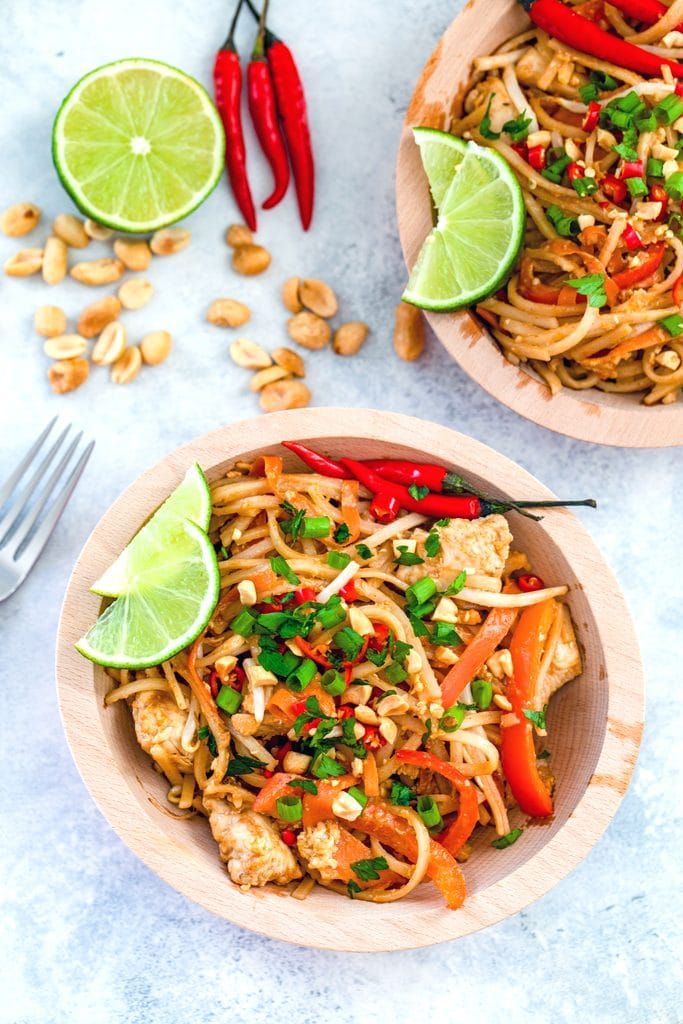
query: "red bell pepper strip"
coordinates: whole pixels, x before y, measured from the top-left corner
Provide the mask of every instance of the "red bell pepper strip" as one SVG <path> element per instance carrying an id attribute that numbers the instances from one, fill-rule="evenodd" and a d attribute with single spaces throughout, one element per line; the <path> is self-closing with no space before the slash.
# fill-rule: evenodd
<path id="1" fill-rule="evenodd" d="M 553 813 L 553 801 L 537 771 L 532 722 L 524 716 L 524 709 L 533 709 L 536 685 L 544 644 L 554 615 L 555 603 L 552 599 L 524 609 L 515 628 L 509 648 L 512 656 L 513 674 L 508 684 L 506 694 L 512 706 L 516 722 L 507 725 L 507 715 L 501 721 L 501 759 L 503 772 L 521 809 L 534 817 L 547 817 Z"/>
<path id="2" fill-rule="evenodd" d="M 271 209 L 280 202 L 286 193 L 289 182 L 289 167 L 285 145 L 279 127 L 275 94 L 270 68 L 264 52 L 265 22 L 269 0 L 264 0 L 256 40 L 247 72 L 248 102 L 253 124 L 262 149 L 270 165 L 273 174 L 274 184 L 272 193 L 263 203 L 263 209 Z"/>
<path id="3" fill-rule="evenodd" d="M 683 77 L 683 65 L 643 49 L 601 28 L 592 21 L 578 14 L 560 0 L 519 0 L 532 22 L 559 41 L 576 49 L 581 52 L 645 75 L 656 77 L 660 75 L 662 65 L 668 66 L 675 77 Z"/>
<path id="4" fill-rule="evenodd" d="M 462 693 L 466 686 L 475 678 L 477 673 L 492 654 L 512 627 L 518 612 L 511 608 L 495 608 L 490 611 L 477 633 L 463 651 L 459 653 L 459 660 L 452 667 L 443 680 L 441 685 L 442 701 L 445 708 L 451 707 Z"/>
<path id="5" fill-rule="evenodd" d="M 340 463 L 330 459 L 312 450 L 303 444 L 296 442 L 283 441 L 282 445 L 295 454 L 313 471 L 322 475 L 338 479 L 347 479 L 349 475 L 346 469 Z"/>
<path id="6" fill-rule="evenodd" d="M 665 243 L 656 243 L 649 248 L 646 258 L 639 264 L 626 269 L 612 275 L 612 280 L 621 291 L 631 288 L 650 277 L 658 268 L 662 262 L 665 251 Z"/>
<path id="7" fill-rule="evenodd" d="M 431 771 L 441 775 L 450 781 L 459 796 L 459 809 L 456 817 L 450 825 L 436 839 L 454 858 L 469 838 L 479 819 L 477 794 L 475 786 L 452 765 L 428 752 L 404 749 L 396 751 L 395 755 L 397 762 L 414 765 Z"/>
<path id="8" fill-rule="evenodd" d="M 657 22 L 668 11 L 668 7 L 657 0 L 608 0 L 612 5 L 631 18 L 647 25 L 651 25 Z M 676 26 L 676 31 L 683 31 L 683 24 Z"/>
<path id="9" fill-rule="evenodd" d="M 226 41 L 217 52 L 213 69 L 214 95 L 216 106 L 223 123 L 226 139 L 226 166 L 233 194 L 244 219 L 253 232 L 257 227 L 256 215 L 247 176 L 246 161 L 246 150 L 242 126 L 240 105 L 242 78 L 240 60 L 234 42 L 235 27 L 244 1 L 239 0 L 235 12 Z"/>

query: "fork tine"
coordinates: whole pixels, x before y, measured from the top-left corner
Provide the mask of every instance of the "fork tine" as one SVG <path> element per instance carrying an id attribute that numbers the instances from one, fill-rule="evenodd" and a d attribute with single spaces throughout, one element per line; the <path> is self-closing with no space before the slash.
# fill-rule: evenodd
<path id="1" fill-rule="evenodd" d="M 96 442 L 91 441 L 84 450 L 73 469 L 66 480 L 48 514 L 22 552 L 16 552 L 14 558 L 15 562 L 22 564 L 27 569 L 35 563 L 56 525 L 85 467 Z"/>
<path id="2" fill-rule="evenodd" d="M 4 505 L 35 456 L 52 429 L 58 418 L 56 415 L 49 423 L 11 474 L 0 489 L 0 509 Z"/>
<path id="3" fill-rule="evenodd" d="M 22 544 L 28 537 L 35 523 L 50 497 L 60 477 L 82 437 L 82 432 L 79 432 L 69 445 L 67 449 L 45 484 L 39 497 L 31 511 L 21 523 L 17 529 L 12 539 L 14 550 L 18 551 Z"/>
<path id="4" fill-rule="evenodd" d="M 0 538 L 0 550 L 6 544 L 19 521 L 30 499 L 37 489 L 42 478 L 62 444 L 70 428 L 69 424 L 60 435 L 45 456 L 6 514 L 0 521 L 5 530 Z"/>

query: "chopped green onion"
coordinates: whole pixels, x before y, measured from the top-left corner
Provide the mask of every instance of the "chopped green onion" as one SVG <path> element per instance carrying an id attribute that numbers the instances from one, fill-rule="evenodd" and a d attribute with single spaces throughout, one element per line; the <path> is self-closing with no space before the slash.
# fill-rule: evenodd
<path id="1" fill-rule="evenodd" d="M 465 716 L 465 709 L 459 705 L 454 705 L 446 710 L 440 721 L 440 728 L 445 732 L 449 733 L 457 731 L 461 726 Z"/>
<path id="2" fill-rule="evenodd" d="M 278 651 L 262 650 L 257 659 L 260 665 L 266 670 L 271 672 L 278 677 L 286 679 L 297 668 L 300 663 L 301 659 L 288 649 L 282 653 Z"/>
<path id="3" fill-rule="evenodd" d="M 491 844 L 491 846 L 497 849 L 503 849 L 512 845 L 523 834 L 523 829 L 517 827 L 505 835 L 495 840 Z"/>
<path id="4" fill-rule="evenodd" d="M 391 683 L 396 684 L 401 682 L 408 678 L 408 673 L 398 662 L 394 662 L 384 669 L 385 678 Z"/>
<path id="5" fill-rule="evenodd" d="M 664 328 L 671 336 L 676 337 L 683 333 L 683 315 L 676 313 L 658 321 L 658 324 Z"/>
<path id="6" fill-rule="evenodd" d="M 489 680 L 483 679 L 474 679 L 471 684 L 471 689 L 473 698 L 480 710 L 486 710 L 491 704 L 493 696 L 493 691 L 492 684 Z"/>
<path id="7" fill-rule="evenodd" d="M 438 828 L 442 823 L 442 817 L 433 797 L 427 795 L 423 795 L 418 797 L 416 808 L 419 815 L 425 825 L 429 829 Z"/>
<path id="8" fill-rule="evenodd" d="M 646 169 L 647 176 L 660 178 L 663 177 L 663 161 L 655 158 L 648 158 Z"/>
<path id="9" fill-rule="evenodd" d="M 656 130 L 657 126 L 657 118 L 653 111 L 650 110 L 646 115 L 638 117 L 635 122 L 635 127 L 638 132 L 643 133 Z"/>
<path id="10" fill-rule="evenodd" d="M 334 669 L 330 669 L 323 674 L 321 680 L 321 684 L 324 691 L 332 696 L 339 696 L 346 688 L 344 679 L 340 673 Z"/>
<path id="11" fill-rule="evenodd" d="M 359 543 L 355 545 L 355 547 L 357 552 L 362 559 L 367 560 L 371 559 L 374 555 L 373 550 L 367 545 L 363 543 Z"/>
<path id="12" fill-rule="evenodd" d="M 356 631 L 349 627 L 344 627 L 335 634 L 334 639 L 335 645 L 341 650 L 348 660 L 353 662 L 358 656 L 365 642 L 363 637 Z"/>
<path id="13" fill-rule="evenodd" d="M 367 804 L 369 799 L 365 793 L 357 787 L 352 786 L 347 791 L 350 796 L 357 801 L 363 809 L 364 809 Z"/>
<path id="14" fill-rule="evenodd" d="M 330 550 L 327 555 L 327 564 L 333 568 L 340 570 L 342 570 L 351 562 L 351 556 L 346 553 L 333 550 Z"/>
<path id="15" fill-rule="evenodd" d="M 668 125 L 673 124 L 683 113 L 683 98 L 673 93 L 660 100 L 652 109 L 659 122 Z"/>
<path id="16" fill-rule="evenodd" d="M 584 198 L 596 192 L 598 187 L 596 180 L 593 178 L 585 177 L 583 178 L 575 178 L 572 182 L 572 186 L 579 196 L 579 197 Z"/>
<path id="17" fill-rule="evenodd" d="M 588 104 L 593 101 L 598 101 L 599 97 L 599 91 L 595 83 L 588 83 L 588 84 L 581 86 L 578 91 L 584 104 Z"/>
<path id="18" fill-rule="evenodd" d="M 218 550 L 218 555 L 223 559 L 229 559 L 229 554 L 224 544 L 222 542 Z"/>
<path id="19" fill-rule="evenodd" d="M 626 183 L 628 190 L 632 197 L 637 198 L 648 194 L 648 186 L 644 179 L 636 177 L 626 179 Z"/>
<path id="20" fill-rule="evenodd" d="M 434 580 L 430 576 L 426 576 L 421 578 L 406 589 L 406 598 L 409 604 L 420 605 L 429 600 L 437 591 L 437 586 Z"/>
<path id="21" fill-rule="evenodd" d="M 319 538 L 328 537 L 331 531 L 331 520 L 326 516 L 305 518 L 304 517 L 302 526 L 301 535 L 304 538 Z"/>
<path id="22" fill-rule="evenodd" d="M 580 229 L 577 219 L 567 215 L 555 203 L 546 209 L 546 215 L 558 234 L 562 237 L 570 237 L 578 234 Z"/>
<path id="23" fill-rule="evenodd" d="M 286 682 L 287 688 L 295 692 L 300 692 L 304 690 L 313 679 L 318 670 L 315 662 L 310 659 L 304 659 L 297 667 L 287 678 Z"/>
<path id="24" fill-rule="evenodd" d="M 630 113 L 616 109 L 612 109 L 608 111 L 609 117 L 613 125 L 623 130 L 628 129 L 633 126 L 633 118 Z"/>
<path id="25" fill-rule="evenodd" d="M 217 706 L 227 713 L 232 715 L 238 710 L 242 703 L 243 695 L 230 687 L 224 685 L 221 688 L 215 700 Z"/>
<path id="26" fill-rule="evenodd" d="M 667 194 L 677 201 L 683 199 L 683 173 L 679 171 L 673 173 L 666 179 L 664 187 Z"/>
<path id="27" fill-rule="evenodd" d="M 230 629 L 235 633 L 244 637 L 248 637 L 254 634 L 256 627 L 256 621 L 253 615 L 244 607 L 233 620 L 230 624 Z"/>
<path id="28" fill-rule="evenodd" d="M 452 624 L 443 622 L 436 622 L 432 633 L 431 640 L 432 644 L 437 644 L 445 646 L 454 646 L 458 647 L 462 644 L 462 640 Z"/>
<path id="29" fill-rule="evenodd" d="M 570 157 L 565 154 L 553 162 L 541 171 L 542 176 L 554 183 L 559 184 L 568 165 L 572 162 Z"/>
<path id="30" fill-rule="evenodd" d="M 270 558 L 270 564 L 272 569 L 275 574 L 284 578 L 292 585 L 298 585 L 300 581 L 299 577 L 295 574 L 284 557 L 280 556 L 275 556 Z"/>
<path id="31" fill-rule="evenodd" d="M 436 601 L 428 601 L 416 606 L 409 606 L 409 613 L 412 618 L 421 619 L 433 613 L 436 608 Z M 426 633 L 419 635 L 428 635 Z"/>
<path id="32" fill-rule="evenodd" d="M 627 112 L 632 113 L 638 108 L 644 105 L 638 94 L 632 91 L 613 101 L 617 109 Z"/>
<path id="33" fill-rule="evenodd" d="M 619 84 L 617 80 L 610 75 L 602 71 L 596 70 L 590 72 L 590 80 L 602 91 L 611 91 L 617 88 Z"/>
<path id="34" fill-rule="evenodd" d="M 346 611 L 337 595 L 333 595 L 326 604 L 316 612 L 316 617 L 321 625 L 325 629 L 330 629 L 344 621 L 346 618 Z"/>
<path id="35" fill-rule="evenodd" d="M 292 822 L 302 819 L 303 809 L 301 797 L 291 795 L 277 798 L 276 803 L 278 817 L 282 820 Z"/>

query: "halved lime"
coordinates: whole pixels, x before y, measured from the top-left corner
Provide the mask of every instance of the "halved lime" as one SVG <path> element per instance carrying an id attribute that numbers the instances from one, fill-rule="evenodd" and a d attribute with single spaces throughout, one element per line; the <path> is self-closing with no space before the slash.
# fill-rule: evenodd
<path id="1" fill-rule="evenodd" d="M 427 176 L 434 205 L 438 210 L 453 180 L 455 169 L 463 160 L 467 147 L 465 140 L 434 128 L 422 127 L 414 127 L 413 134 L 416 142 L 419 147 L 422 164 Z"/>
<path id="2" fill-rule="evenodd" d="M 104 596 L 117 597 L 135 590 L 139 584 L 138 576 L 141 565 L 146 572 L 146 562 L 153 562 L 159 547 L 161 559 L 169 538 L 173 538 L 175 532 L 184 530 L 183 522 L 188 519 L 205 532 L 208 528 L 211 514 L 211 498 L 209 486 L 205 476 L 199 465 L 194 464 L 187 472 L 183 480 L 130 542 L 114 562 L 90 588 L 93 592 Z"/>
<path id="3" fill-rule="evenodd" d="M 80 79 L 63 101 L 53 124 L 53 159 L 62 184 L 82 211 L 100 223 L 125 232 L 148 232 L 177 221 L 195 209 L 216 186 L 224 165 L 225 138 L 221 119 L 206 90 L 194 78 L 162 62 L 133 57 L 96 68 Z"/>
<path id="4" fill-rule="evenodd" d="M 524 237 L 525 208 L 521 189 L 509 165 L 496 151 L 468 141 L 461 160 L 453 164 L 452 181 L 445 191 L 445 166 L 460 149 L 452 144 L 455 137 L 432 130 L 428 146 L 421 145 L 421 152 L 428 156 L 426 171 L 437 176 L 431 193 L 440 195 L 437 223 L 424 242 L 402 297 L 404 301 L 432 311 L 454 310 L 478 301 L 496 290 L 508 274 L 518 255 Z M 444 153 L 440 160 L 436 154 L 440 134 Z"/>
<path id="5" fill-rule="evenodd" d="M 118 597 L 100 616 L 88 632 L 76 645 L 77 650 L 92 661 L 110 667 L 141 669 L 160 664 L 194 641 L 210 619 L 220 593 L 220 576 L 215 551 L 207 535 L 193 523 L 186 520 L 178 524 L 171 535 L 160 532 L 156 538 L 150 537 L 144 548 L 138 546 L 129 562 L 130 571 L 135 573 L 135 583 L 124 596 Z"/>

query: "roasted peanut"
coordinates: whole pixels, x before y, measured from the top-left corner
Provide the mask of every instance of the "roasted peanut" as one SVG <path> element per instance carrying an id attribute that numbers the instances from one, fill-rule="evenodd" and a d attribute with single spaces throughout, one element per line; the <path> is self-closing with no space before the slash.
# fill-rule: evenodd
<path id="1" fill-rule="evenodd" d="M 113 244 L 114 253 L 119 258 L 126 268 L 132 271 L 143 271 L 148 268 L 152 258 L 152 253 L 147 242 L 143 240 L 134 240 L 122 238 L 116 238 Z"/>
<path id="2" fill-rule="evenodd" d="M 51 338 L 65 333 L 67 323 L 67 319 L 64 312 L 60 307 L 52 305 L 46 305 L 38 308 L 34 316 L 34 328 L 37 334 L 44 337 Z"/>
<path id="3" fill-rule="evenodd" d="M 226 233 L 225 240 L 228 246 L 235 248 L 245 245 L 252 244 L 253 240 L 253 236 L 251 231 L 246 225 L 238 224 L 233 224 L 228 227 Z"/>
<path id="4" fill-rule="evenodd" d="M 79 249 L 85 248 L 89 244 L 90 238 L 85 229 L 83 221 L 74 215 L 70 214 L 60 214 L 55 219 L 52 227 L 53 233 L 63 241 L 68 247 Z"/>
<path id="5" fill-rule="evenodd" d="M 133 278 L 124 282 L 120 287 L 117 294 L 122 306 L 131 310 L 140 309 L 148 303 L 152 296 L 154 290 L 153 286 L 149 280 L 140 278 Z"/>
<path id="6" fill-rule="evenodd" d="M 29 276 L 36 273 L 41 270 L 43 259 L 43 250 L 38 248 L 30 248 L 28 249 L 20 250 L 7 259 L 3 266 L 5 274 L 12 276 L 22 277 Z"/>
<path id="7" fill-rule="evenodd" d="M 261 369 L 271 366 L 272 362 L 271 356 L 260 346 L 256 343 L 246 338 L 239 338 L 231 344 L 229 351 L 232 359 L 238 366 L 247 369 Z"/>
<path id="8" fill-rule="evenodd" d="M 348 356 L 356 354 L 361 348 L 367 337 L 369 329 L 365 323 L 358 321 L 353 321 L 341 325 L 335 332 L 333 342 L 333 348 L 336 353 L 343 356 Z"/>
<path id="9" fill-rule="evenodd" d="M 109 257 L 75 264 L 71 269 L 70 273 L 73 278 L 81 283 L 91 286 L 99 286 L 112 283 L 120 279 L 124 271 L 124 265 L 119 259 Z"/>
<path id="10" fill-rule="evenodd" d="M 305 308 L 323 318 L 329 318 L 335 315 L 338 308 L 337 298 L 333 290 L 323 281 L 316 279 L 304 279 L 299 283 L 298 298 Z"/>
<path id="11" fill-rule="evenodd" d="M 421 312 L 418 308 L 407 303 L 401 302 L 396 306 L 395 317 L 394 335 L 393 339 L 395 351 L 400 358 L 406 361 L 416 361 L 423 351 L 425 342 L 424 329 L 424 323 Z"/>
<path id="12" fill-rule="evenodd" d="M 46 355 L 55 360 L 66 360 L 78 357 L 84 355 L 87 349 L 87 340 L 78 334 L 63 334 L 46 340 L 43 346 L 43 349 Z"/>
<path id="13" fill-rule="evenodd" d="M 152 237 L 150 244 L 151 251 L 157 255 L 171 255 L 179 252 L 183 250 L 190 244 L 191 238 L 191 234 L 189 230 L 179 227 L 172 227 L 159 230 Z"/>
<path id="14" fill-rule="evenodd" d="M 43 253 L 42 268 L 42 275 L 45 282 L 51 285 L 60 283 L 66 275 L 68 264 L 68 250 L 66 244 L 56 236 L 50 236 L 46 241 Z"/>
<path id="15" fill-rule="evenodd" d="M 21 237 L 32 231 L 38 225 L 41 215 L 41 209 L 33 203 L 18 203 L 11 206 L 4 211 L 0 220 L 0 225 L 4 234 L 11 237 Z"/>
<path id="16" fill-rule="evenodd" d="M 254 244 L 245 244 L 234 249 L 232 259 L 232 265 L 234 270 L 239 273 L 246 276 L 254 276 L 262 273 L 269 267 L 272 258 L 270 253 L 264 247 Z"/>
<path id="17" fill-rule="evenodd" d="M 172 338 L 169 332 L 164 330 L 158 330 L 145 335 L 140 342 L 140 348 L 143 361 L 149 365 L 157 365 L 163 362 L 168 356 L 172 348 Z"/>
<path id="18" fill-rule="evenodd" d="M 90 218 L 87 218 L 84 223 L 84 229 L 89 238 L 100 241 L 105 241 L 112 237 L 113 233 L 112 229 L 106 226 L 100 224 Z"/>
<path id="19" fill-rule="evenodd" d="M 304 407 L 309 403 L 311 395 L 309 390 L 303 382 L 291 378 L 287 378 L 267 385 L 260 393 L 260 402 L 262 409 L 266 412 L 271 412 Z"/>
<path id="20" fill-rule="evenodd" d="M 121 311 L 121 303 L 115 296 L 109 295 L 87 306 L 80 315 L 77 326 L 78 333 L 87 338 L 92 338 L 99 334 L 106 325 L 117 319 Z"/>
<path id="21" fill-rule="evenodd" d="M 284 283 L 282 287 L 282 297 L 285 308 L 294 314 L 299 313 L 302 309 L 302 305 L 299 296 L 300 277 L 290 277 Z"/>
<path id="22" fill-rule="evenodd" d="M 303 347 L 314 350 L 322 349 L 328 344 L 331 336 L 331 328 L 327 322 L 315 314 L 304 310 L 288 320 L 288 333 L 293 340 Z"/>
<path id="23" fill-rule="evenodd" d="M 48 378 L 53 391 L 58 394 L 63 394 L 74 390 L 82 385 L 88 378 L 90 367 L 88 360 L 83 358 L 75 358 L 57 361 L 48 369 Z"/>
<path id="24" fill-rule="evenodd" d="M 127 333 L 125 327 L 120 323 L 115 321 L 107 324 L 103 329 L 93 349 L 91 356 L 93 363 L 101 366 L 110 365 L 116 362 L 124 352 L 127 342 Z"/>
<path id="25" fill-rule="evenodd" d="M 276 364 L 295 376 L 301 377 L 305 377 L 305 366 L 302 357 L 294 351 L 286 347 L 282 347 L 272 351 L 272 358 Z"/>
<path id="26" fill-rule="evenodd" d="M 131 382 L 138 374 L 142 364 L 141 350 L 134 345 L 125 349 L 121 355 L 112 366 L 110 376 L 113 383 L 124 384 Z"/>
<path id="27" fill-rule="evenodd" d="M 220 298 L 212 302 L 207 313 L 207 321 L 217 326 L 224 327 L 235 327 L 244 325 L 250 318 L 251 312 L 248 306 L 236 300 L 228 298 Z"/>
<path id="28" fill-rule="evenodd" d="M 249 385 L 251 391 L 256 392 L 261 391 L 265 386 L 288 376 L 287 371 L 279 366 L 273 365 L 258 371 L 252 378 Z"/>

